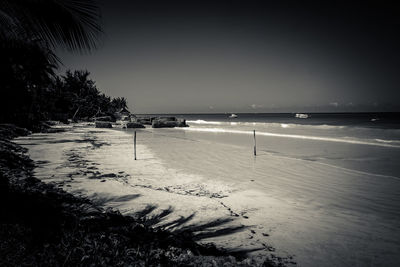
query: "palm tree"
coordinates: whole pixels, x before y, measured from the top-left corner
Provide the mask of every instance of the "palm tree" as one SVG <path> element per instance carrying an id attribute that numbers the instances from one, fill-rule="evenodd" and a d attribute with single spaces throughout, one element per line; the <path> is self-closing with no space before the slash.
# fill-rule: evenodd
<path id="1" fill-rule="evenodd" d="M 118 98 L 113 98 L 112 102 L 111 103 L 115 110 L 116 111 L 118 111 L 122 109 L 127 108 L 127 102 L 126 98 L 122 97 L 116 97 Z"/>
<path id="2" fill-rule="evenodd" d="M 89 0 L 0 0 L 0 39 L 9 43 L 15 40 L 26 40 L 43 42 L 47 46 L 54 48 L 60 46 L 73 51 L 86 51 L 97 47 L 99 42 L 99 36 L 103 32 L 99 24 L 100 18 L 100 14 L 99 9 L 93 1 Z"/>
<path id="3" fill-rule="evenodd" d="M 102 31 L 100 25 L 100 14 L 99 9 L 93 1 L 89 0 L 0 0 L 0 72 L 4 77 L 0 82 L 1 91 L 6 92 L 0 104 L 0 121 L 5 121 L 17 123 L 23 121 L 24 126 L 29 126 L 25 123 L 28 117 L 28 124 L 34 121 L 30 117 L 40 120 L 40 97 L 44 88 L 48 87 L 60 60 L 54 53 L 56 47 L 62 47 L 70 51 L 77 51 L 81 52 L 90 51 L 98 46 Z"/>

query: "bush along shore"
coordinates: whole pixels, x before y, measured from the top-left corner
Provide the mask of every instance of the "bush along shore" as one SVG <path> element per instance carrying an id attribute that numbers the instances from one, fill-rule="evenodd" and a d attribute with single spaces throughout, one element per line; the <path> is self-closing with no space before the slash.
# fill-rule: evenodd
<path id="1" fill-rule="evenodd" d="M 195 242 L 195 233 L 191 230 L 174 232 L 168 230 L 151 227 L 165 215 L 160 214 L 158 218 L 152 218 L 151 222 L 143 216 L 123 216 L 118 211 L 111 209 L 105 209 L 85 198 L 74 196 L 51 184 L 44 183 L 34 177 L 33 172 L 35 164 L 26 154 L 27 150 L 11 141 L 14 137 L 31 134 L 28 130 L 8 124 L 0 126 L 0 199 L 3 209 L 0 219 L 0 266 L 284 266 L 284 260 L 277 258 L 264 258 L 260 261 L 253 258 L 245 258 L 245 254 L 235 254 L 217 248 L 213 245 L 201 245 Z M 147 215 L 145 210 L 141 215 Z"/>

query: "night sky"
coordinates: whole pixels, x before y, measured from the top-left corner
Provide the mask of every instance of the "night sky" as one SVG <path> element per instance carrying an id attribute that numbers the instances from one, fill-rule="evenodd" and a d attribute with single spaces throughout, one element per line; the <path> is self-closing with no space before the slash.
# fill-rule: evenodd
<path id="1" fill-rule="evenodd" d="M 59 70 L 72 69 L 88 69 L 100 90 L 111 96 L 125 96 L 128 100 L 130 109 L 136 113 L 268 112 L 400 111 L 400 64 L 400 10 L 389 4 L 348 1 L 341 4 L 324 1 L 318 4 L 300 1 L 147 1 L 104 1 L 99 1 L 103 20 L 104 32 L 103 41 L 99 49 L 87 55 L 71 54 L 64 51 L 58 53 L 65 65 Z"/>

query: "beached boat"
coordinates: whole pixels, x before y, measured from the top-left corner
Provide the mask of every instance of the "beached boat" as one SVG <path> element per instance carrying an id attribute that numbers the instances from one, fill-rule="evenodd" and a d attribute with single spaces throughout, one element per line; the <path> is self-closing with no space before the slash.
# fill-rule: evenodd
<path id="1" fill-rule="evenodd" d="M 237 115 L 232 113 L 229 117 L 230 118 L 237 118 L 239 116 Z"/>
<path id="2" fill-rule="evenodd" d="M 295 117 L 298 118 L 304 119 L 309 118 L 309 115 L 307 114 L 300 113 L 296 113 Z"/>

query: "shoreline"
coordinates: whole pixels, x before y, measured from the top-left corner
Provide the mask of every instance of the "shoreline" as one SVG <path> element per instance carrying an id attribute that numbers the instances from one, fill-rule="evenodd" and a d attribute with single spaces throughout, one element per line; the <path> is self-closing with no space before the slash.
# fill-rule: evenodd
<path id="1" fill-rule="evenodd" d="M 53 185 L 44 183 L 34 177 L 33 171 L 36 166 L 26 155 L 27 150 L 9 140 L 22 130 L 10 126 L 9 132 L 15 132 L 10 135 L 2 135 L 2 152 L 17 160 L 18 165 L 13 165 L 6 161 L 1 162 L 2 182 L 7 185 L 2 193 L 3 201 L 10 204 L 7 210 L 7 221 L 3 221 L 1 245 L 2 253 L 6 252 L 10 253 L 11 239 L 21 239 L 16 243 L 23 249 L 29 244 L 30 249 L 25 250 L 14 248 L 9 256 L 2 259 L 2 265 L 14 265 L 13 259 L 20 263 L 35 262 L 39 264 L 51 263 L 57 265 L 84 265 L 88 263 L 95 263 L 99 265 L 116 265 L 120 263 L 171 264 L 177 265 L 209 262 L 218 266 L 230 261 L 231 266 L 250 266 L 257 265 L 274 266 L 278 264 L 283 264 L 284 259 L 275 259 L 275 264 L 271 259 L 265 258 L 263 263 L 258 259 L 244 259 L 245 252 L 232 253 L 219 249 L 212 245 L 199 245 L 196 241 L 194 229 L 188 229 L 177 234 L 165 229 L 156 228 L 152 227 L 169 214 L 167 210 L 149 220 L 147 216 L 151 211 L 145 209 L 135 217 L 121 215 L 118 211 L 111 209 L 106 210 L 85 198 L 74 196 Z M 222 225 L 224 221 L 215 221 L 205 225 L 199 225 L 204 230 L 213 225 Z M 49 234 L 41 236 L 40 240 L 35 239 L 42 234 L 44 229 Z M 32 210 L 26 210 L 27 199 Z M 107 174 L 100 174 L 99 178 L 107 178 Z M 175 221 L 177 225 L 183 221 Z M 239 256 L 236 260 L 232 255 Z M 11 237 L 8 233 L 14 233 Z"/>
<path id="2" fill-rule="evenodd" d="M 109 207 L 118 208 L 123 214 L 130 215 L 141 209 L 150 205 L 156 207 L 152 213 L 160 213 L 173 207 L 173 212 L 161 223 L 167 223 L 181 216 L 191 218 L 187 225 L 206 223 L 223 218 L 235 219 L 220 227 L 231 227 L 239 229 L 245 225 L 250 227 L 231 236 L 224 236 L 212 241 L 217 243 L 219 247 L 224 247 L 229 249 L 244 248 L 269 251 L 271 247 L 264 245 L 270 243 L 261 230 L 256 228 L 249 223 L 246 215 L 240 215 L 245 210 L 238 211 L 222 204 L 232 192 L 232 187 L 216 180 L 204 180 L 202 176 L 191 174 L 172 167 L 147 148 L 149 144 L 142 139 L 149 135 L 149 131 L 139 133 L 138 160 L 133 160 L 133 142 L 132 132 L 124 130 L 82 128 L 78 127 L 63 134 L 41 134 L 26 138 L 19 138 L 17 142 L 30 149 L 30 154 L 34 159 L 42 162 L 36 173 L 43 181 L 55 183 L 68 191 L 100 202 Z M 138 195 L 133 200 L 128 197 L 133 194 Z M 251 230 L 255 230 L 260 236 L 255 235 Z M 231 214 L 238 213 L 240 218 Z M 279 256 L 286 257 L 286 253 Z M 52 173 L 55 168 L 57 173 Z M 254 242 L 260 238 L 260 242 Z"/>
<path id="3" fill-rule="evenodd" d="M 211 222 L 219 222 L 209 229 L 202 229 L 194 234 L 200 244 L 214 243 L 218 247 L 235 253 L 237 249 L 247 250 L 250 257 L 261 255 L 281 257 L 293 261 L 290 255 L 294 255 L 297 263 L 302 266 L 333 266 L 340 261 L 343 265 L 362 264 L 384 265 L 396 262 L 398 258 L 395 253 L 398 242 L 395 231 L 398 224 L 394 219 L 397 215 L 397 194 L 395 189 L 398 182 L 363 173 L 351 172 L 315 161 L 294 159 L 278 153 L 260 152 L 255 160 L 249 153 L 246 141 L 240 136 L 198 133 L 176 129 L 137 129 L 137 161 L 133 156 L 133 129 L 94 129 L 92 124 L 80 123 L 67 126 L 67 131 L 63 133 L 37 134 L 16 139 L 15 142 L 28 149 L 31 157 L 38 165 L 34 174 L 46 183 L 52 183 L 70 193 L 87 198 L 100 205 L 117 209 L 124 215 L 135 216 L 144 210 L 147 218 L 166 214 L 155 228 L 163 226 L 176 233 L 177 227 L 168 227 L 174 222 L 180 221 L 185 229 L 199 229 Z M 275 139 L 267 140 L 259 138 L 258 143 L 265 142 L 274 151 Z M 283 152 L 284 147 L 280 145 L 275 151 Z M 308 145 L 296 143 L 284 144 L 291 145 Z M 318 144 L 317 149 L 321 149 L 322 144 Z M 340 149 L 336 146 L 327 149 Z"/>
<path id="4" fill-rule="evenodd" d="M 199 175 L 203 184 L 211 185 L 216 181 L 234 188 L 220 201 L 239 215 L 245 210 L 247 218 L 239 217 L 240 222 L 250 226 L 256 233 L 252 239 L 241 236 L 242 242 L 248 244 L 259 240 L 264 240 L 279 252 L 285 251 L 295 256 L 296 262 L 303 266 L 335 266 L 340 263 L 344 266 L 359 265 L 371 265 L 382 266 L 395 264 L 399 259 L 397 252 L 399 245 L 397 232 L 398 220 L 398 180 L 392 179 L 384 179 L 374 173 L 389 172 L 388 164 L 395 161 L 398 151 L 383 147 L 380 151 L 364 145 L 341 146 L 315 141 L 309 143 L 292 140 L 283 140 L 273 137 L 262 137 L 257 139 L 257 145 L 261 147 L 255 159 L 252 154 L 252 144 L 249 137 L 224 133 L 209 133 L 190 131 L 179 129 L 153 130 L 137 135 L 143 139 L 138 143 L 145 143 L 155 155 L 163 161 L 165 165 L 181 174 Z M 365 159 L 365 161 L 347 161 L 356 170 L 361 169 L 365 172 L 351 171 L 345 166 L 337 168 L 346 161 L 334 160 L 337 156 L 344 159 Z M 375 161 L 368 164 L 372 158 L 367 157 L 373 153 Z M 269 233 L 269 238 L 261 237 L 261 233 Z M 390 157 L 381 163 L 378 158 Z M 156 180 L 156 186 L 161 182 Z"/>

